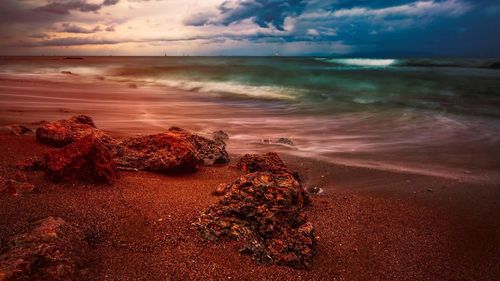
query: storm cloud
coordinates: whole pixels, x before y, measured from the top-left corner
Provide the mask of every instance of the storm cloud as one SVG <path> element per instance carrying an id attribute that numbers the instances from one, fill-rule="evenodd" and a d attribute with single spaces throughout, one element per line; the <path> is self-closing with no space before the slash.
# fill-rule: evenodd
<path id="1" fill-rule="evenodd" d="M 35 11 L 38 11 L 50 13 L 62 15 L 69 14 L 73 10 L 84 12 L 95 12 L 99 10 L 104 6 L 109 6 L 117 4 L 120 0 L 105 0 L 100 4 L 89 3 L 85 0 L 50 0 L 46 5 L 35 8 Z"/>
<path id="2" fill-rule="evenodd" d="M 247 19 L 249 19 L 261 27 L 268 27 L 272 26 L 279 30 L 284 30 L 284 22 L 286 17 L 291 16 L 296 16 L 301 14 L 306 6 L 307 1 L 303 0 L 250 0 L 238 1 L 233 0 L 229 1 L 225 1 L 217 7 L 217 13 L 197 13 L 184 20 L 185 25 L 199 26 L 212 24 L 215 25 L 223 25 L 227 26 L 233 23 L 237 23 Z"/>

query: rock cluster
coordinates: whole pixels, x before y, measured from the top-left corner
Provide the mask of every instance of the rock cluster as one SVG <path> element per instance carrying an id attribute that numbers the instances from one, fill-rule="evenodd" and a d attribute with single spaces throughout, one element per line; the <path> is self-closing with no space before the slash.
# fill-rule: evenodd
<path id="1" fill-rule="evenodd" d="M 83 234 L 75 227 L 67 223 L 61 218 L 49 217 L 36 222 L 31 231 L 11 238 L 8 242 L 4 250 L 0 255 L 0 280 L 10 281 L 13 280 L 52 280 L 56 281 L 69 280 L 80 280 L 83 278 L 81 269 L 84 265 L 85 261 L 83 258 L 88 249 L 87 241 L 85 242 Z"/>
<path id="2" fill-rule="evenodd" d="M 203 237 L 211 241 L 215 241 L 225 238 L 234 239 L 242 242 L 241 252 L 250 254 L 257 261 L 264 263 L 272 263 L 300 268 L 308 268 L 311 264 L 314 253 L 315 243 L 314 229 L 311 223 L 307 221 L 304 208 L 307 203 L 307 196 L 296 174 L 290 171 L 274 152 L 262 155 L 245 155 L 238 163 L 238 167 L 249 173 L 242 176 L 225 188 L 225 194 L 222 200 L 205 210 L 198 218 L 194 225 Z"/>
<path id="3" fill-rule="evenodd" d="M 228 163 L 229 157 L 223 142 L 218 142 L 189 132 L 180 128 L 172 127 L 167 132 L 153 135 L 132 137 L 120 141 L 111 137 L 101 130 L 97 129 L 91 117 L 84 115 L 78 115 L 65 120 L 44 123 L 35 131 L 38 142 L 61 148 L 60 151 L 49 152 L 43 161 L 28 160 L 23 163 L 19 163 L 18 167 L 25 170 L 35 170 L 43 168 L 50 178 L 55 180 L 76 179 L 94 182 L 101 182 L 110 183 L 116 176 L 116 169 L 127 170 L 142 170 L 165 173 L 178 172 L 191 172 L 196 170 L 200 164 L 210 165 Z"/>

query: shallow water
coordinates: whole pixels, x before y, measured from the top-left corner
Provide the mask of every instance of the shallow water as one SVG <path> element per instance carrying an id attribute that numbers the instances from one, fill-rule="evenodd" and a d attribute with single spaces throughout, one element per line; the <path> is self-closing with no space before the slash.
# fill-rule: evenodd
<path id="1" fill-rule="evenodd" d="M 87 57 L 80 60 L 51 57 L 25 58 L 0 58 L 0 98 L 4 104 L 1 114 L 2 123 L 11 122 L 17 119 L 32 121 L 67 117 L 73 113 L 92 113 L 100 127 L 127 134 L 159 131 L 174 125 L 183 126 L 208 135 L 214 130 L 223 129 L 231 134 L 230 149 L 235 152 L 262 151 L 271 149 L 302 156 L 319 158 L 329 161 L 378 168 L 399 169 L 420 173 L 449 175 L 468 174 L 472 171 L 493 172 L 500 169 L 500 70 L 495 69 L 495 60 L 458 59 L 420 60 L 388 59 L 284 58 L 142 57 Z M 7 83 L 9 79 L 73 82 L 74 86 L 54 89 L 49 86 L 12 85 Z M 280 137 L 288 137 L 296 143 L 293 147 L 273 143 Z M 61 74 L 69 70 L 73 74 Z"/>

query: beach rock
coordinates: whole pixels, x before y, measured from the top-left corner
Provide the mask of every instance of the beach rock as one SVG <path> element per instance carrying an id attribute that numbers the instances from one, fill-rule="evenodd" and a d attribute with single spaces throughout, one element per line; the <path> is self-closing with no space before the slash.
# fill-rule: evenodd
<path id="1" fill-rule="evenodd" d="M 223 143 L 228 140 L 229 140 L 229 135 L 225 132 L 221 130 L 219 130 L 214 132 L 213 133 L 213 139 L 218 142 L 223 142 Z"/>
<path id="2" fill-rule="evenodd" d="M 28 177 L 27 176 L 24 172 L 21 171 L 17 171 L 14 175 L 14 179 L 19 182 L 26 182 L 28 181 Z"/>
<path id="3" fill-rule="evenodd" d="M 97 138 L 100 138 L 105 143 L 112 138 L 108 137 L 103 131 L 97 129 L 91 117 L 84 115 L 77 115 L 79 116 L 74 116 L 67 120 L 60 120 L 44 124 L 36 130 L 36 138 L 38 142 L 57 147 L 62 147 L 67 145 L 82 137 L 89 135 L 93 135 Z"/>
<path id="4" fill-rule="evenodd" d="M 8 240 L 5 248 L 3 252 L 0 256 L 0 280 L 4 281 L 23 280 L 52 280 L 56 281 L 83 280 L 84 278 L 82 269 L 86 261 L 84 257 L 88 250 L 88 246 L 81 231 L 66 222 L 62 218 L 49 217 L 44 219 L 37 221 L 29 232 L 15 236 Z"/>
<path id="5" fill-rule="evenodd" d="M 35 186 L 31 184 L 24 182 L 16 180 L 11 179 L 9 180 L 0 180 L 2 182 L 3 182 L 0 188 L 0 194 L 6 194 L 14 196 L 18 196 L 26 194 L 32 192 L 35 188 Z"/>
<path id="6" fill-rule="evenodd" d="M 16 164 L 16 168 L 26 171 L 38 171 L 43 170 L 44 166 L 45 166 L 44 161 L 44 159 L 40 159 L 31 158 L 24 160 L 20 161 Z"/>
<path id="7" fill-rule="evenodd" d="M 307 192 L 311 194 L 317 194 L 321 192 L 321 188 L 320 188 L 316 186 L 312 186 L 312 187 L 307 188 Z"/>
<path id="8" fill-rule="evenodd" d="M 275 142 L 277 143 L 284 144 L 292 146 L 294 146 L 294 145 L 293 141 L 287 138 L 280 138 Z"/>
<path id="9" fill-rule="evenodd" d="M 183 138 L 192 144 L 196 151 L 198 157 L 205 165 L 222 164 L 229 163 L 230 159 L 228 154 L 225 148 L 225 142 L 218 142 L 189 132 L 183 129 L 176 127 L 172 127 L 167 131 L 174 133 Z"/>
<path id="10" fill-rule="evenodd" d="M 54 181 L 79 180 L 97 183 L 110 183 L 118 177 L 117 168 L 110 152 L 99 139 L 92 135 L 88 135 L 81 138 L 69 145 L 61 149 L 48 152 L 45 156 L 45 165 L 44 169 L 46 174 Z"/>
<path id="11" fill-rule="evenodd" d="M 315 244 L 314 227 L 309 223 L 303 210 L 305 204 L 304 191 L 301 184 L 292 174 L 285 172 L 274 173 L 267 171 L 260 171 L 244 175 L 228 186 L 227 191 L 223 199 L 205 210 L 194 224 L 197 229 L 204 238 L 211 241 L 216 241 L 222 238 L 234 239 L 242 243 L 241 252 L 250 254 L 256 261 L 264 263 L 272 263 L 300 268 L 308 268 L 311 264 L 314 253 Z"/>
<path id="12" fill-rule="evenodd" d="M 120 169 L 133 169 L 167 173 L 176 172 L 192 172 L 196 171 L 200 161 L 196 150 L 190 142 L 186 140 L 184 134 L 180 134 L 174 131 L 168 131 L 170 132 L 153 135 L 133 137 L 123 140 L 114 150 L 114 157 Z"/>
<path id="13" fill-rule="evenodd" d="M 236 165 L 237 168 L 245 172 L 251 173 L 254 172 L 265 171 L 275 173 L 287 172 L 292 174 L 296 174 L 296 173 L 288 169 L 284 163 L 280 158 L 277 153 L 273 152 L 269 152 L 265 154 L 246 154 L 240 159 Z"/>
<path id="14" fill-rule="evenodd" d="M 12 125 L 8 126 L 9 129 L 11 134 L 18 136 L 25 135 L 33 134 L 33 130 L 23 125 Z"/>

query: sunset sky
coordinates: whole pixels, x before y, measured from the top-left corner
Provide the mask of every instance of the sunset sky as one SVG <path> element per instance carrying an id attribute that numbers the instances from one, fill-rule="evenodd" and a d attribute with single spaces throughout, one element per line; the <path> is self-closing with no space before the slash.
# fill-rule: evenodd
<path id="1" fill-rule="evenodd" d="M 378 1 L 358 0 L 353 1 L 341 0 L 322 1 L 284 0 L 106 0 L 1 0 L 0 11 L 0 55 L 164 55 L 272 55 L 278 53 L 287 55 L 432 56 L 500 57 L 500 1 L 490 0 L 471 0 L 421 1 L 387 0 Z"/>

